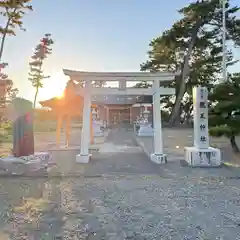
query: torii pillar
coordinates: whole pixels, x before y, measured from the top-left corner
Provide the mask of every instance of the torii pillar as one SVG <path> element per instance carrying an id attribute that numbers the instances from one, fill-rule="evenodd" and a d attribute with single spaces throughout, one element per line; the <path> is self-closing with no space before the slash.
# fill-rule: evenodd
<path id="1" fill-rule="evenodd" d="M 153 113 L 154 133 L 154 153 L 152 153 L 150 157 L 152 161 L 159 164 L 168 162 L 167 161 L 167 157 L 166 154 L 163 154 L 163 147 L 162 128 L 161 118 L 160 99 L 160 81 L 156 80 L 153 83 L 153 87 L 154 91 L 153 96 Z"/>
<path id="2" fill-rule="evenodd" d="M 91 111 L 91 106 L 92 90 L 91 81 L 85 81 L 84 101 L 83 112 L 82 130 L 81 135 L 80 154 L 79 153 L 76 157 L 76 162 L 79 163 L 88 163 L 90 159 L 91 155 L 89 152 L 89 148 L 91 140 L 91 130 L 92 126 Z"/>

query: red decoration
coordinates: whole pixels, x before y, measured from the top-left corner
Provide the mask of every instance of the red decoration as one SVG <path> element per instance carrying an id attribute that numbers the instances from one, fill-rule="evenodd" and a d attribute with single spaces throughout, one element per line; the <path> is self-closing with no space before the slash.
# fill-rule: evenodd
<path id="1" fill-rule="evenodd" d="M 46 38 L 43 38 L 41 41 L 43 53 L 45 54 L 46 50 L 47 40 Z"/>
<path id="2" fill-rule="evenodd" d="M 30 113 L 27 113 L 25 117 L 26 121 L 28 124 L 32 122 L 31 116 Z"/>
<path id="3" fill-rule="evenodd" d="M 47 39 L 45 38 L 44 37 L 41 41 L 43 46 L 46 46 L 47 44 Z"/>

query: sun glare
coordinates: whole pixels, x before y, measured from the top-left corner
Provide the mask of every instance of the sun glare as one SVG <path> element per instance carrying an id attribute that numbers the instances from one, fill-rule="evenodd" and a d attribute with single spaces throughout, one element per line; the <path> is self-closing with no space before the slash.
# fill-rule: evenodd
<path id="1" fill-rule="evenodd" d="M 68 80 L 66 76 L 61 72 L 55 72 L 50 75 L 50 78 L 47 84 L 45 85 L 44 90 L 44 98 L 50 98 L 54 97 L 61 98 L 64 96 L 64 90 L 66 86 L 67 80 Z"/>
<path id="2" fill-rule="evenodd" d="M 61 93 L 55 96 L 58 98 L 59 99 L 60 99 L 64 97 L 63 91 L 62 93 Z"/>

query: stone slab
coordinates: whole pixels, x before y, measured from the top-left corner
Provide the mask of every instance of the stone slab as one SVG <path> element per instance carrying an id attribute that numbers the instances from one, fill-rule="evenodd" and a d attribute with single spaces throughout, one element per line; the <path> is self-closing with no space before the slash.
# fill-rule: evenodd
<path id="1" fill-rule="evenodd" d="M 201 149 L 194 147 L 186 147 L 184 150 L 185 160 L 188 164 L 189 166 L 196 167 L 217 167 L 221 166 L 221 153 L 220 149 L 210 147 L 205 149 Z"/>
<path id="2" fill-rule="evenodd" d="M 91 154 L 85 155 L 78 154 L 77 156 L 76 154 L 76 163 L 89 163 L 89 162 L 91 158 Z"/>
<path id="3" fill-rule="evenodd" d="M 56 165 L 52 162 L 51 154 L 47 152 L 37 152 L 33 155 L 32 155 L 20 157 L 7 156 L 7 157 L 0 158 L 0 169 L 2 174 L 13 175 L 32 175 L 32 174 L 44 171 L 48 172 L 48 168 L 54 167 L 52 166 Z"/>
<path id="4" fill-rule="evenodd" d="M 150 156 L 151 161 L 157 164 L 163 164 L 167 163 L 167 155 L 165 154 L 156 154 L 152 153 Z"/>

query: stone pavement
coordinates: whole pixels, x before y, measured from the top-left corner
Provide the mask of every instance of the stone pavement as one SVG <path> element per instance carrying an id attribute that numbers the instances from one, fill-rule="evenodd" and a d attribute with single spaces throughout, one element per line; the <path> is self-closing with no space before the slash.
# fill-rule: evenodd
<path id="1" fill-rule="evenodd" d="M 0 179 L 0 209 L 1 213 L 0 224 L 0 239 L 35 239 L 73 239 L 104 239 L 108 240 L 129 239 L 139 240 L 146 239 L 172 239 L 177 240 L 190 239 L 194 240 L 199 239 L 209 240 L 218 239 L 240 239 L 240 200 L 239 173 L 226 168 L 212 169 L 196 169 L 185 167 L 174 162 L 164 165 L 157 165 L 153 163 L 143 154 L 130 133 L 114 131 L 108 136 L 108 142 L 102 145 L 100 149 L 100 154 L 96 155 L 89 164 L 78 165 L 80 175 L 70 175 L 63 177 L 31 179 L 24 178 L 12 179 Z M 75 169 L 76 165 L 69 167 L 70 163 L 68 155 L 59 155 L 57 161 L 64 161 L 68 170 Z"/>

